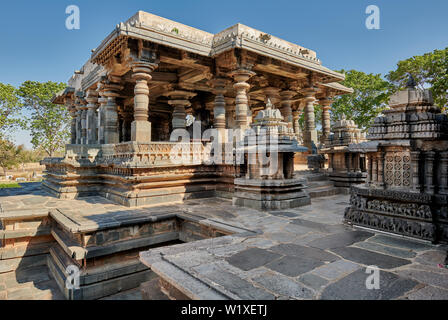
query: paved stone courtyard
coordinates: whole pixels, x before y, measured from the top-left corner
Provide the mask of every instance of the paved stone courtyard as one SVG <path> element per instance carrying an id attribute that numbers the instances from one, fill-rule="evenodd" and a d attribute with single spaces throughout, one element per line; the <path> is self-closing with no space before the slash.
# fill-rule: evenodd
<path id="1" fill-rule="evenodd" d="M 342 224 L 343 213 L 348 204 L 348 196 L 342 195 L 313 199 L 311 205 L 289 210 L 265 212 L 233 206 L 229 200 L 213 198 L 197 200 L 189 200 L 182 204 L 138 209 L 132 209 L 114 204 L 101 197 L 91 197 L 78 200 L 58 200 L 41 191 L 39 184 L 25 184 L 22 189 L 0 189 L 0 216 L 8 211 L 20 209 L 45 210 L 52 208 L 64 209 L 64 213 L 71 212 L 71 218 L 84 226 L 94 224 L 115 223 L 125 216 L 138 218 L 139 211 L 156 215 L 167 213 L 198 216 L 248 231 L 226 236 L 153 249 L 141 253 L 141 260 L 162 278 L 168 281 L 190 297 L 201 299 L 448 299 L 448 269 L 438 268 L 438 264 L 443 263 L 446 256 L 446 246 L 431 244 L 349 227 Z M 366 289 L 366 266 L 374 265 L 380 268 L 380 289 Z M 128 298 L 139 298 L 135 289 Z M 9 289 L 5 284 L 0 283 L 0 291 Z"/>

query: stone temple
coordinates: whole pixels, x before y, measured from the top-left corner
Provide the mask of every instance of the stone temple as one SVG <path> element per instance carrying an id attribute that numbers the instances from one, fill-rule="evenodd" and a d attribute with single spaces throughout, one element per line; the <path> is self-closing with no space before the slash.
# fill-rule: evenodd
<path id="1" fill-rule="evenodd" d="M 391 99 L 391 109 L 376 120 L 366 141 L 350 120 L 342 120 L 331 127 L 329 110 L 333 97 L 354 92 L 340 84 L 345 76 L 324 67 L 314 51 L 240 24 L 213 34 L 141 11 L 124 23 L 120 23 L 92 52 L 90 59 L 68 80 L 68 87 L 54 97 L 54 103 L 66 105 L 72 116 L 71 139 L 62 158 L 45 159 L 46 175 L 42 184 L 25 184 L 19 189 L 0 189 L 0 299 L 236 299 L 258 300 L 273 299 L 391 299 L 448 298 L 447 270 L 433 267 L 446 259 L 444 248 L 430 243 L 446 239 L 446 118 L 433 106 L 429 94 L 410 88 Z M 327 168 L 301 170 L 296 166 L 304 159 L 323 154 L 331 160 Z M 376 265 L 381 270 L 381 290 L 366 290 L 366 266 Z M 322 105 L 322 135 L 318 138 L 314 115 L 314 104 Z M 341 177 L 351 188 L 351 203 L 345 186 L 335 185 Z M 305 120 L 301 131 L 298 120 L 303 112 Z"/>
<path id="2" fill-rule="evenodd" d="M 337 82 L 345 76 L 322 66 L 315 52 L 243 25 L 238 24 L 215 35 L 143 12 L 139 12 L 125 23 L 121 23 L 93 52 L 90 60 L 70 79 L 67 89 L 55 98 L 56 103 L 65 104 L 72 114 L 72 136 L 64 158 L 44 161 L 48 173 L 43 187 L 58 197 L 69 199 L 92 195 L 99 195 L 130 207 L 197 198 L 216 196 L 232 198 L 234 190 L 234 181 L 244 169 L 234 165 L 233 160 L 207 164 L 193 156 L 194 152 L 203 154 L 207 139 L 202 135 L 207 128 L 217 129 L 223 142 L 227 139 L 226 130 L 231 129 L 245 132 L 269 98 L 280 110 L 282 117 L 293 137 L 299 135 L 297 118 L 304 109 L 306 117 L 306 127 L 303 133 L 303 143 L 309 149 L 318 143 L 314 117 L 314 104 L 322 101 L 326 104 L 334 96 L 352 92 Z M 182 140 L 187 145 L 178 153 L 191 153 L 181 167 L 173 162 L 175 141 L 170 141 L 171 133 L 177 129 L 187 129 L 186 115 L 190 115 L 202 124 L 198 137 Z M 324 135 L 329 135 L 329 116 L 327 118 Z"/>

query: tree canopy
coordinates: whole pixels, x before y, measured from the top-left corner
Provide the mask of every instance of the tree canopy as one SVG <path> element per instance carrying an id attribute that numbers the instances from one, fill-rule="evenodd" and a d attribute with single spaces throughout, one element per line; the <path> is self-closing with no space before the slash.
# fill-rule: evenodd
<path id="1" fill-rule="evenodd" d="M 342 84 L 353 89 L 353 94 L 349 94 L 336 97 L 331 109 L 331 120 L 336 121 L 344 114 L 348 119 L 352 119 L 362 129 L 367 128 L 374 118 L 380 114 L 387 106 L 388 98 L 389 100 L 391 86 L 389 82 L 383 79 L 380 74 L 367 74 L 363 72 L 355 70 L 348 71 L 342 70 L 338 72 L 344 73 L 346 77 Z"/>
<path id="2" fill-rule="evenodd" d="M 8 84 L 4 84 L 0 83 L 0 138 L 7 134 L 10 130 L 15 128 L 22 123 L 19 117 L 19 113 L 21 106 L 21 104 L 18 97 L 16 88 Z"/>
<path id="3" fill-rule="evenodd" d="M 393 84 L 395 91 L 404 88 L 409 77 L 411 74 L 419 88 L 429 88 L 433 94 L 434 104 L 441 108 L 442 110 L 446 110 L 448 106 L 448 47 L 441 50 L 436 50 L 419 56 L 415 56 L 398 62 L 397 65 L 396 70 L 389 72 L 385 77 Z"/>
<path id="4" fill-rule="evenodd" d="M 54 95 L 65 88 L 65 84 L 61 83 L 57 83 L 50 81 L 43 83 L 32 81 L 25 81 L 19 88 L 17 93 L 21 100 L 24 107 L 31 111 L 31 116 L 27 118 L 25 128 L 31 131 L 31 142 L 36 149 L 41 148 L 51 157 L 59 150 L 63 148 L 69 136 L 69 128 L 70 116 L 68 110 L 63 106 L 54 104 L 50 101 Z"/>

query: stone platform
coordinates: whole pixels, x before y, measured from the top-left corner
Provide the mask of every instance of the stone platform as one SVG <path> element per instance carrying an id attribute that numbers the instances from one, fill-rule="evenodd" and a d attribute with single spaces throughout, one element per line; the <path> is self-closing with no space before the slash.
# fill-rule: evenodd
<path id="1" fill-rule="evenodd" d="M 55 281 L 57 257 L 72 259 L 70 263 L 86 260 L 86 270 L 81 287 L 87 298 L 94 298 L 99 289 L 104 291 L 97 296 L 109 299 L 135 298 L 140 284 L 143 292 L 149 286 L 159 287 L 165 295 L 145 294 L 153 298 L 222 299 L 448 299 L 448 270 L 436 267 L 446 258 L 446 246 L 388 235 L 369 230 L 355 229 L 342 224 L 344 209 L 348 204 L 348 195 L 339 195 L 314 199 L 311 205 L 298 208 L 263 212 L 249 208 L 233 207 L 230 200 L 215 198 L 186 201 L 182 204 L 133 209 L 113 203 L 101 197 L 89 197 L 78 200 L 56 199 L 41 191 L 38 184 L 30 184 L 21 189 L 0 190 L 1 218 L 3 226 L 1 237 L 3 246 L 0 250 L 0 299 L 25 299 L 25 288 L 33 288 L 34 299 L 55 299 L 63 297 L 56 285 L 61 279 Z M 380 269 L 380 290 L 367 290 L 365 286 L 367 265 L 377 265 Z M 105 278 L 116 272 L 122 270 L 112 290 Z M 85 239 L 86 245 L 76 244 L 78 236 Z M 170 237 L 156 243 L 152 241 L 157 237 Z M 132 232 L 125 238 L 126 228 Z M 58 234 L 65 235 L 64 239 L 58 239 Z M 37 222 L 48 218 L 48 223 Z M 87 289 L 93 283 L 96 287 Z M 138 259 L 146 265 L 138 264 Z"/>

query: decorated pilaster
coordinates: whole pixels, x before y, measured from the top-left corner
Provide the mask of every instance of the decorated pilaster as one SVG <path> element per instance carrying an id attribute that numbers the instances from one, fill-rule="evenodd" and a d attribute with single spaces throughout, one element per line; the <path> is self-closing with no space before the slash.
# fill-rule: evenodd
<path id="1" fill-rule="evenodd" d="M 440 157 L 440 166 L 441 170 L 440 181 L 439 193 L 442 194 L 448 194 L 448 152 L 441 152 Z"/>
<path id="2" fill-rule="evenodd" d="M 107 102 L 105 106 L 104 121 L 104 144 L 114 144 L 119 143 L 118 120 L 118 112 L 116 102 L 116 98 L 120 95 L 119 93 L 123 88 L 119 83 L 121 78 L 113 76 L 109 76 L 109 80 L 104 86 L 104 91 L 103 96 L 107 97 Z"/>
<path id="3" fill-rule="evenodd" d="M 87 144 L 96 144 L 97 142 L 97 126 L 96 111 L 98 99 L 98 95 L 96 91 L 94 90 L 88 90 L 87 93 L 86 101 L 88 102 L 87 107 L 86 125 L 87 131 Z"/>
<path id="4" fill-rule="evenodd" d="M 231 74 L 236 82 L 234 85 L 236 92 L 236 102 L 235 100 L 236 108 L 236 126 L 238 129 L 245 130 L 247 127 L 248 101 L 247 92 L 250 86 L 247 82 L 255 73 L 249 70 L 243 68 L 239 68 L 231 73 Z"/>
<path id="5" fill-rule="evenodd" d="M 97 140 L 99 144 L 104 144 L 105 142 L 104 130 L 105 126 L 105 111 L 107 102 L 107 98 L 104 94 L 105 90 L 104 89 L 104 83 L 99 82 L 101 83 L 98 84 L 97 91 L 99 96 L 98 100 L 99 106 L 97 113 Z"/>
<path id="6" fill-rule="evenodd" d="M 316 90 L 313 86 L 304 90 L 303 92 L 305 96 L 305 103 L 306 101 L 305 110 L 305 129 L 303 134 L 304 146 L 307 147 L 310 152 L 312 152 L 313 148 L 316 148 L 318 143 L 317 138 L 317 133 L 315 125 L 314 105 L 315 99 Z"/>
<path id="7" fill-rule="evenodd" d="M 76 109 L 73 105 L 72 100 L 67 100 L 66 103 L 68 109 L 71 117 L 71 128 L 70 133 L 71 131 L 71 136 L 70 143 L 72 144 L 76 144 L 77 142 L 77 118 Z"/>

